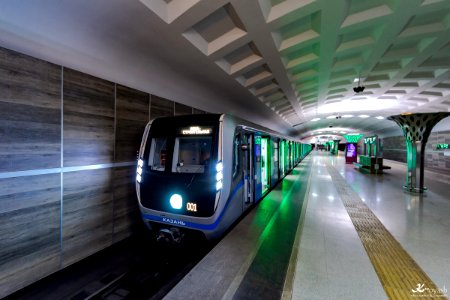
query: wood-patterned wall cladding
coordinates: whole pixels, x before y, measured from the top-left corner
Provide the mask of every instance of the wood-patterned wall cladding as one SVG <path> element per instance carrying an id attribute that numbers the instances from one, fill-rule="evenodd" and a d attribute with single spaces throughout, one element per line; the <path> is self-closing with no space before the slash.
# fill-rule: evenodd
<path id="1" fill-rule="evenodd" d="M 141 140 L 145 127 L 149 120 L 150 99 L 150 95 L 121 85 L 116 85 L 116 129 L 115 152 L 115 162 L 123 162 L 135 160 L 137 151 L 139 149 Z"/>
<path id="2" fill-rule="evenodd" d="M 113 242 L 119 241 L 129 236 L 137 226 L 141 226 L 141 218 L 138 207 L 136 203 L 135 181 L 136 171 L 135 165 L 131 167 L 123 167 L 114 169 L 113 183 L 114 187 L 114 214 L 113 221 L 114 219 L 113 232 Z"/>
<path id="3" fill-rule="evenodd" d="M 159 117 L 169 116 L 173 116 L 174 114 L 174 102 L 157 96 L 152 95 L 151 98 L 151 102 L 150 119 L 153 119 Z"/>
<path id="4" fill-rule="evenodd" d="M 192 107 L 182 104 L 178 103 L 175 103 L 175 110 L 174 114 L 177 115 L 187 115 L 192 114 L 193 109 L 192 108 Z"/>
<path id="5" fill-rule="evenodd" d="M 61 197 L 60 188 L 60 174 L 48 174 L 44 175 L 0 179 L 0 291 L 0 298 L 14 291 L 59 269 L 60 265 L 60 203 Z"/>
<path id="6" fill-rule="evenodd" d="M 193 109 L 193 114 L 205 114 L 206 112 L 205 111 L 194 108 Z"/>
<path id="7" fill-rule="evenodd" d="M 65 173 L 63 176 L 63 239 L 62 243 L 63 247 L 63 266 L 66 266 L 100 250 L 112 244 L 113 197 L 112 180 L 113 173 L 111 169 L 102 169 Z"/>
<path id="8" fill-rule="evenodd" d="M 6 172 L 40 168 L 60 167 L 61 115 L 60 111 L 61 103 L 61 67 L 24 55 L 5 49 L 0 47 L 0 172 Z"/>
<path id="9" fill-rule="evenodd" d="M 135 193 L 135 171 L 136 155 L 146 123 L 152 118 L 177 114 L 192 113 L 193 108 L 175 102 L 21 54 L 0 47 L 0 299 L 37 280 L 131 235 L 137 226 L 142 226 Z"/>
<path id="10" fill-rule="evenodd" d="M 75 166 L 96 164 L 113 163 L 114 147 L 114 83 L 107 81 L 69 69 L 64 69 L 63 103 L 64 121 L 64 142 L 63 146 L 64 156 L 64 166 Z"/>

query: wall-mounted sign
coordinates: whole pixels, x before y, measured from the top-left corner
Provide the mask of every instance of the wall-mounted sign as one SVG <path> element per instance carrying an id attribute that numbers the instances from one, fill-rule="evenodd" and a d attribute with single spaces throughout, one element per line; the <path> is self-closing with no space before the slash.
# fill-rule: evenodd
<path id="1" fill-rule="evenodd" d="M 212 128 L 204 128 L 197 126 L 192 126 L 189 128 L 185 128 L 181 130 L 181 133 L 184 135 L 204 135 L 211 134 L 212 130 Z"/>
<path id="2" fill-rule="evenodd" d="M 436 150 L 439 150 L 450 149 L 449 146 L 449 144 L 437 144 L 436 146 Z"/>

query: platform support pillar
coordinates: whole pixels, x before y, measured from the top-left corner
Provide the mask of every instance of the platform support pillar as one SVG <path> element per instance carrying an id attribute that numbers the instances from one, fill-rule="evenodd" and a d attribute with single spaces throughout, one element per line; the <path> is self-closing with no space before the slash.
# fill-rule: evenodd
<path id="1" fill-rule="evenodd" d="M 406 185 L 403 187 L 410 192 L 422 193 L 427 189 L 424 186 L 424 169 L 425 147 L 429 136 L 434 126 L 441 120 L 446 117 L 450 116 L 450 113 L 444 112 L 438 112 L 436 113 L 420 113 L 414 114 L 410 113 L 392 116 L 388 117 L 388 120 L 392 120 L 398 124 L 402 130 L 406 141 L 407 160 Z M 416 176 L 418 172 L 419 177 Z"/>

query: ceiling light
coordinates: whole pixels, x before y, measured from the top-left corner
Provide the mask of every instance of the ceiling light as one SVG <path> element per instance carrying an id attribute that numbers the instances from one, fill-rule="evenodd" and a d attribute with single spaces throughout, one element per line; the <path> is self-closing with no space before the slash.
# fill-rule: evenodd
<path id="1" fill-rule="evenodd" d="M 350 114 L 349 114 L 345 115 L 342 115 L 343 118 L 349 118 L 354 116 Z"/>
<path id="2" fill-rule="evenodd" d="M 385 118 L 382 116 L 378 116 L 375 118 L 380 120 Z"/>
<path id="3" fill-rule="evenodd" d="M 314 118 L 310 121 L 315 122 L 319 120 L 321 119 L 319 118 Z"/>
<path id="4" fill-rule="evenodd" d="M 337 117 L 335 115 L 331 115 L 331 116 L 326 117 L 326 119 L 332 119 Z"/>
<path id="5" fill-rule="evenodd" d="M 404 108 L 404 104 L 396 100 L 390 99 L 378 99 L 369 96 L 367 99 L 359 100 L 344 100 L 340 102 L 326 104 L 318 107 L 318 114 L 328 114 L 347 113 L 365 111 L 375 111 L 387 110 L 395 108 Z"/>
<path id="6" fill-rule="evenodd" d="M 370 116 L 368 115 L 360 115 L 358 117 L 363 118 L 367 118 Z"/>
<path id="7" fill-rule="evenodd" d="M 354 83 L 359 82 L 360 79 L 359 78 L 355 78 L 353 81 Z"/>
<path id="8" fill-rule="evenodd" d="M 346 132 L 345 131 L 341 131 L 340 133 L 345 134 Z"/>
<path id="9" fill-rule="evenodd" d="M 317 132 L 320 134 L 322 134 L 322 131 L 319 131 L 321 132 Z"/>

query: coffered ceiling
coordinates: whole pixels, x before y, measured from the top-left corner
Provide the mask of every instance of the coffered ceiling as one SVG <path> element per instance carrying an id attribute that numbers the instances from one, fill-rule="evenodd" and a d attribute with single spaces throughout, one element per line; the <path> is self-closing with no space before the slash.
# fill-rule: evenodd
<path id="1" fill-rule="evenodd" d="M 211 111 L 230 112 L 277 130 L 305 137 L 327 133 L 339 135 L 348 132 L 388 134 L 398 130 L 393 122 L 385 120 L 387 116 L 404 112 L 450 111 L 450 0 L 153 0 L 103 0 L 58 1 L 54 0 L 30 1 L 9 0 L 0 2 L 0 28 L 6 35 L 0 40 L 4 45 L 100 75 L 142 89 L 158 90 L 161 95 Z M 354 92 L 358 79 L 365 88 L 360 94 Z M 53 57 L 41 49 L 54 50 Z M 66 55 L 68 47 L 73 55 Z M 111 74 L 119 69 L 121 74 Z"/>

